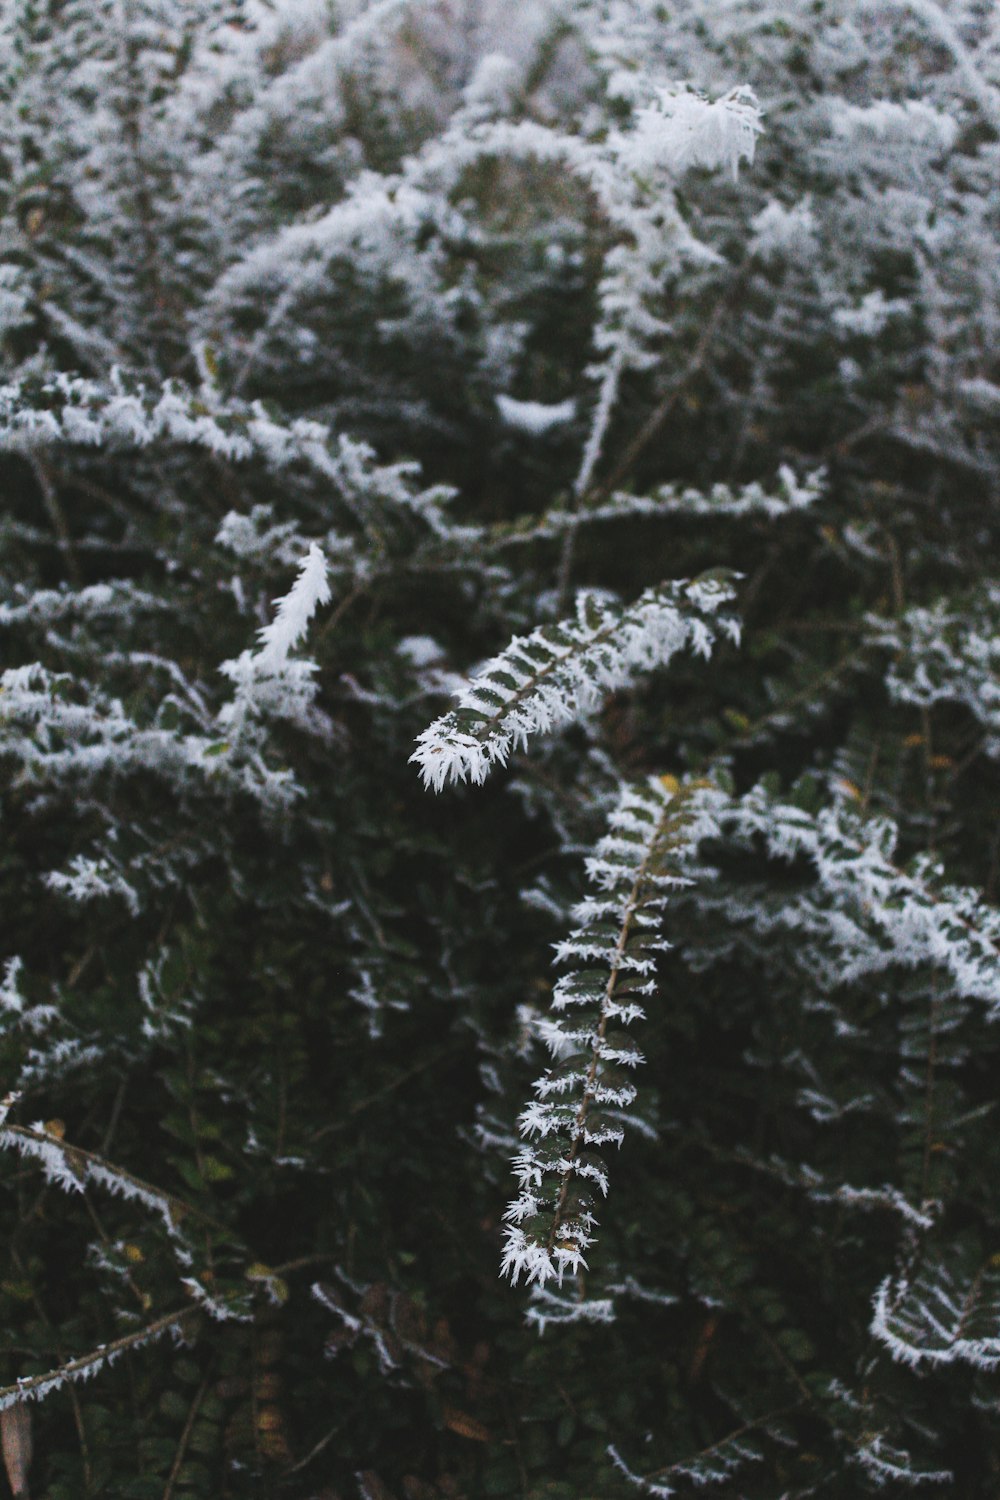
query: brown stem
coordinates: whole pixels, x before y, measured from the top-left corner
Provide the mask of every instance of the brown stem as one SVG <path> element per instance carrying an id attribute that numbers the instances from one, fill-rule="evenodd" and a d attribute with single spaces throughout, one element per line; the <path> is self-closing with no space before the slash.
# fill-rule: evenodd
<path id="1" fill-rule="evenodd" d="M 206 1376 L 192 1401 L 179 1442 L 163 1494 L 162 1500 L 172 1500 L 178 1475 L 184 1460 L 196 1418 L 208 1388 L 209 1378 Z"/>
<path id="2" fill-rule="evenodd" d="M 82 586 L 82 576 L 69 527 L 47 467 L 33 454 L 28 461 L 40 490 L 45 507 L 57 536 L 59 549 L 63 556 L 68 574 L 75 587 Z"/>

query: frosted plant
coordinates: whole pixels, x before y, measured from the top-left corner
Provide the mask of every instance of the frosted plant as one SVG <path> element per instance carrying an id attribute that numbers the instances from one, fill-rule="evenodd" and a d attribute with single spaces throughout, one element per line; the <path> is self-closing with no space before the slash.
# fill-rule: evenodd
<path id="1" fill-rule="evenodd" d="M 940 703 L 961 703 L 985 731 L 982 752 L 994 759 L 1000 756 L 1000 586 L 988 581 L 974 596 L 952 601 L 945 599 L 928 608 L 910 608 L 899 619 L 869 618 L 870 641 L 894 653 L 885 675 L 886 690 L 895 702 L 927 710 Z"/>
<path id="2" fill-rule="evenodd" d="M 962 1363 L 990 1373 L 1000 1367 L 1000 1270 L 992 1257 L 976 1269 L 967 1268 L 968 1256 L 948 1257 L 940 1260 L 932 1255 L 916 1271 L 883 1281 L 875 1294 L 871 1332 L 896 1360 L 913 1368 Z"/>
<path id="3" fill-rule="evenodd" d="M 28 0 L 0 8 L 0 470 L 2 893 L 10 948 L 0 956 L 0 1068 L 43 1118 L 56 1098 L 90 1155 L 46 1127 L 6 1127 L 0 1406 L 46 1394 L 33 1493 L 293 1487 L 374 1494 L 458 1489 L 781 1493 L 989 1490 L 997 1445 L 994 1095 L 997 1056 L 996 602 L 1000 293 L 1000 26 L 982 0 L 651 5 L 644 0 L 233 0 Z M 309 1380 L 308 1318 L 282 1310 L 282 1272 L 253 1261 L 233 1236 L 244 1221 L 322 1292 L 345 1344 L 364 1337 L 372 1359 L 330 1360 Z M 607 1170 L 587 1155 L 634 1131 L 643 1145 L 611 1204 L 627 1266 L 591 1253 Z M 693 600 L 682 583 L 716 560 L 743 573 L 747 653 L 721 652 L 728 582 Z M 504 1232 L 525 1298 L 492 1295 L 499 1179 L 516 1150 L 524 1183 Z M 414 735 L 439 711 L 416 751 L 425 784 L 477 780 L 530 744 L 492 796 L 428 802 L 407 763 Z M 662 869 L 615 955 L 652 830 L 684 815 Z M 572 876 L 625 796 L 632 811 L 581 904 Z M 681 650 L 713 649 L 712 671 L 686 664 L 676 700 L 636 681 Z M 519 1147 L 514 1123 L 534 1036 L 553 1050 Z M 165 1331 L 201 1347 L 147 1355 L 135 1380 L 105 1365 Z M 455 1286 L 484 1293 L 482 1343 L 465 1349 Z M 663 764 L 714 783 L 694 796 L 645 777 Z M 539 955 L 563 932 L 554 1008 Z M 101 1370 L 100 1400 L 78 1402 L 68 1382 Z M 515 638 L 468 683 L 454 667 Z M 498 1380 L 489 1350 L 517 1363 L 518 1382 Z M 331 1405 L 352 1415 L 329 1443 Z"/>
<path id="4" fill-rule="evenodd" d="M 591 892 L 572 912 L 579 926 L 556 948 L 558 962 L 575 965 L 554 986 L 551 1017 L 538 1026 L 553 1055 L 553 1066 L 535 1083 L 535 1097 L 518 1121 L 525 1142 L 514 1164 L 521 1191 L 508 1208 L 502 1273 L 544 1286 L 586 1266 L 585 1254 L 593 1239 L 598 1202 L 608 1192 L 608 1168 L 594 1147 L 621 1143 L 624 1131 L 615 1114 L 633 1103 L 636 1091 L 630 1072 L 644 1059 L 629 1029 L 645 1017 L 644 1001 L 656 992 L 655 955 L 670 946 L 659 934 L 660 917 L 672 891 L 689 883 L 680 870 L 706 827 L 698 799 L 702 786 L 668 786 L 669 778 L 652 779 L 644 786 L 624 786 L 607 831 L 586 863 Z"/>
<path id="5" fill-rule="evenodd" d="M 781 466 L 777 485 L 765 486 L 757 480 L 738 487 L 718 483 L 705 490 L 671 484 L 658 486 L 648 495 L 616 491 L 606 500 L 598 495 L 582 503 L 577 510 L 553 506 L 540 518 L 526 517 L 514 522 L 499 523 L 490 529 L 487 542 L 495 549 L 524 545 L 543 539 L 563 538 L 568 530 L 633 518 L 655 519 L 668 515 L 711 517 L 742 517 L 755 514 L 778 520 L 816 504 L 827 490 L 826 471 L 815 470 L 800 481 L 789 467 Z"/>
<path id="6" fill-rule="evenodd" d="M 736 181 L 741 161 L 753 162 L 757 137 L 762 129 L 760 109 L 752 90 L 740 86 L 712 103 L 694 92 L 658 88 L 653 103 L 637 110 L 634 131 L 616 143 L 623 166 L 642 175 L 663 167 L 675 173 L 694 167 L 728 170 Z"/>
<path id="7" fill-rule="evenodd" d="M 576 403 L 572 398 L 553 404 L 517 400 L 505 395 L 499 395 L 496 400 L 501 417 L 507 426 L 534 436 L 539 436 L 572 420 L 576 413 Z"/>
<path id="8" fill-rule="evenodd" d="M 315 732 L 324 728 L 327 721 L 313 708 L 315 663 L 288 659 L 290 650 L 301 640 L 317 607 L 331 598 L 326 559 L 318 545 L 312 543 L 290 592 L 277 601 L 274 621 L 260 629 L 258 650 L 243 652 L 239 658 L 222 663 L 220 670 L 236 687 L 234 699 L 220 710 L 219 722 L 224 732 L 238 738 L 244 734 L 249 723 L 261 715 L 285 718 Z"/>
<path id="9" fill-rule="evenodd" d="M 659 487 L 646 499 L 616 493 L 611 514 L 625 515 L 633 513 L 633 504 L 640 513 L 738 517 L 759 513 L 770 519 L 777 519 L 812 506 L 822 497 L 826 488 L 826 475 L 824 470 L 813 471 L 800 481 L 788 466 L 782 466 L 778 473 L 775 494 L 756 481 L 738 488 L 723 484 L 714 485 L 706 492 L 669 485 Z M 589 518 L 591 512 L 584 510 L 581 514 Z"/>
<path id="10" fill-rule="evenodd" d="M 827 984 L 849 983 L 899 968 L 935 967 L 947 981 L 957 998 L 981 1000 L 988 1020 L 1000 1016 L 1000 915 L 976 890 L 946 884 L 940 866 L 927 856 L 918 857 L 904 870 L 891 859 L 898 832 L 889 821 L 858 816 L 845 800 L 814 815 L 759 788 L 720 811 L 719 830 L 749 843 L 759 836 L 771 857 L 789 860 L 805 856 L 815 873 L 822 898 L 803 897 L 784 902 L 773 913 L 761 905 L 756 920 L 763 925 L 782 923 L 811 943 L 800 951 L 804 967 L 822 965 Z"/>
<path id="11" fill-rule="evenodd" d="M 816 237 L 817 223 L 811 207 L 811 198 L 807 197 L 789 209 L 776 200 L 770 200 L 751 222 L 753 233 L 750 247 L 753 254 L 766 262 L 790 258 L 799 258 L 815 252 L 818 243 Z"/>
<path id="12" fill-rule="evenodd" d="M 426 785 L 438 791 L 449 781 L 483 782 L 494 763 L 505 764 L 511 752 L 524 746 L 529 735 L 562 726 L 590 712 L 606 693 L 626 684 L 636 673 L 667 662 L 686 645 L 702 656 L 709 656 L 718 630 L 738 640 L 738 626 L 731 617 L 714 618 L 719 608 L 734 597 L 733 587 L 723 578 L 707 575 L 692 582 L 679 582 L 646 591 L 634 605 L 624 608 L 589 594 L 579 595 L 576 619 L 537 627 L 528 637 L 515 637 L 508 649 L 481 667 L 453 710 L 423 731 L 413 755 Z"/>
<path id="13" fill-rule="evenodd" d="M 953 147 L 960 128 L 954 118 L 921 101 L 909 100 L 902 104 L 887 100 L 881 100 L 866 106 L 853 105 L 841 99 L 831 103 L 832 124 L 835 134 L 845 140 L 867 135 L 883 142 L 920 145 L 946 151 Z"/>
<path id="14" fill-rule="evenodd" d="M 119 1337 L 108 1341 L 88 1353 L 41 1374 L 20 1377 L 13 1386 L 0 1387 L 0 1410 L 31 1400 L 40 1401 L 49 1395 L 65 1388 L 67 1383 L 90 1380 L 128 1351 L 137 1350 L 167 1332 L 181 1338 L 193 1311 L 188 1307 L 177 1309 Z"/>
<path id="15" fill-rule="evenodd" d="M 614 1446 L 609 1447 L 609 1455 L 616 1468 L 643 1492 L 660 1500 L 669 1500 L 683 1492 L 669 1481 L 675 1480 L 682 1484 L 686 1481 L 700 1490 L 732 1483 L 735 1477 L 747 1464 L 762 1461 L 763 1453 L 759 1443 L 742 1432 L 712 1444 L 702 1453 L 680 1460 L 651 1475 L 640 1475 L 633 1470 Z"/>

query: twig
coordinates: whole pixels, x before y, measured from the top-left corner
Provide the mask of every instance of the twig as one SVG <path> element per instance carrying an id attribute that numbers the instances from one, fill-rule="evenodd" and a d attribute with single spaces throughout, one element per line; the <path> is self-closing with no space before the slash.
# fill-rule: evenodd
<path id="1" fill-rule="evenodd" d="M 454 1044 L 441 1048 L 413 1065 L 381 1088 L 359 1100 L 348 1110 L 346 1116 L 323 1127 L 310 1138 L 310 1144 L 329 1134 L 335 1133 L 347 1127 L 354 1117 L 388 1094 L 395 1091 L 410 1079 L 443 1059 L 460 1050 L 459 1044 Z"/>
<path id="2" fill-rule="evenodd" d="M 724 294 L 719 298 L 685 369 L 674 382 L 625 451 L 621 459 L 606 478 L 589 490 L 584 498 L 588 504 L 607 499 L 622 483 L 643 453 L 665 425 L 679 400 L 695 375 L 700 372 L 726 315 L 749 276 L 749 261 L 738 272 Z"/>
<path id="3" fill-rule="evenodd" d="M 799 1409 L 804 1402 L 799 1401 L 773 1411 L 748 1422 L 707 1446 L 694 1455 L 665 1466 L 640 1477 L 646 1482 L 652 1482 L 673 1473 L 680 1462 L 687 1466 L 701 1459 L 709 1458 L 727 1444 L 737 1441 L 740 1437 Z"/>
<path id="4" fill-rule="evenodd" d="M 68 573 L 75 586 L 80 587 L 82 583 L 82 576 L 66 517 L 60 505 L 56 491 L 47 469 L 35 455 L 30 455 L 28 461 L 40 490 L 46 510 L 52 523 Z"/>
<path id="5" fill-rule="evenodd" d="M 626 449 L 622 457 L 606 478 L 596 484 L 591 483 L 588 469 L 584 486 L 573 491 L 570 509 L 577 521 L 582 508 L 606 500 L 621 484 L 645 450 L 665 425 L 683 393 L 703 366 L 725 316 L 749 277 L 751 262 L 747 259 L 716 304 L 688 363 Z M 565 531 L 558 572 L 557 591 L 561 606 L 565 605 L 568 595 L 578 524 L 570 524 Z"/>
<path id="6" fill-rule="evenodd" d="M 24 1377 L 13 1384 L 0 1387 L 0 1403 L 10 1404 L 14 1401 L 43 1397 L 54 1382 L 72 1381 L 73 1376 L 82 1373 L 95 1364 L 107 1361 L 130 1348 L 151 1339 L 200 1311 L 198 1307 L 186 1307 L 165 1315 L 144 1326 L 46 1372 L 30 1377 Z"/>
<path id="7" fill-rule="evenodd" d="M 171 1500 L 179 1472 L 185 1456 L 197 1415 L 209 1385 L 209 1377 L 206 1376 L 192 1401 L 185 1424 L 179 1439 L 177 1449 L 163 1494 L 162 1500 Z"/>

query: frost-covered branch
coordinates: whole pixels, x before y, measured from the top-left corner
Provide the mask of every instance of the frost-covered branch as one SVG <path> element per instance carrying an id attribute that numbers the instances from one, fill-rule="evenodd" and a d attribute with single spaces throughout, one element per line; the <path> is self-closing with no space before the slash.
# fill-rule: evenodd
<path id="1" fill-rule="evenodd" d="M 12 1149 L 40 1164 L 47 1180 L 66 1192 L 79 1193 L 91 1183 L 127 1200 L 138 1202 L 159 1217 L 170 1237 L 183 1246 L 183 1237 L 180 1227 L 184 1220 L 193 1217 L 211 1225 L 212 1221 L 188 1203 L 165 1192 L 97 1154 L 73 1145 L 46 1129 L 8 1123 L 0 1125 L 0 1149 Z"/>
<path id="2" fill-rule="evenodd" d="M 875 1294 L 871 1332 L 896 1360 L 913 1368 L 962 1363 L 990 1373 L 1000 1368 L 1000 1267 L 993 1256 L 974 1273 L 935 1258 L 917 1274 L 885 1279 Z"/>
<path id="3" fill-rule="evenodd" d="M 536 1097 L 519 1117 L 524 1144 L 514 1164 L 521 1191 L 504 1214 L 508 1224 L 502 1269 L 516 1283 L 520 1276 L 542 1285 L 581 1268 L 593 1236 L 598 1198 L 608 1192 L 608 1167 L 592 1147 L 622 1143 L 624 1126 L 607 1110 L 627 1108 L 636 1096 L 629 1072 L 644 1059 L 628 1028 L 645 1018 L 644 1001 L 656 991 L 655 956 L 670 946 L 659 934 L 660 918 L 671 892 L 690 883 L 680 869 L 708 827 L 700 802 L 704 782 L 680 788 L 668 778 L 652 778 L 644 785 L 624 785 L 606 833 L 585 865 L 593 891 L 573 910 L 578 926 L 557 948 L 557 961 L 577 965 L 555 983 L 551 1015 L 538 1028 L 553 1053 L 553 1065 L 535 1084 Z"/>
<path id="4" fill-rule="evenodd" d="M 586 592 L 578 597 L 577 618 L 537 627 L 528 637 L 516 637 L 504 652 L 481 667 L 453 709 L 422 732 L 411 760 L 417 763 L 426 786 L 438 791 L 449 781 L 483 782 L 494 763 L 504 765 L 513 749 L 523 748 L 531 734 L 548 731 L 585 716 L 607 693 L 622 687 L 637 673 L 667 663 L 677 651 L 687 646 L 707 658 L 719 632 L 738 640 L 738 624 L 730 615 L 716 616 L 719 607 L 735 597 L 731 582 L 717 575 L 706 575 L 691 582 L 683 581 L 647 590 L 633 606 L 623 607 Z"/>
<path id="5" fill-rule="evenodd" d="M 197 1308 L 187 1307 L 165 1314 L 145 1325 L 97 1347 L 93 1350 L 41 1374 L 22 1377 L 11 1385 L 0 1387 L 0 1410 L 28 1400 L 41 1400 L 70 1381 L 88 1380 L 127 1351 L 139 1348 L 168 1331 L 178 1332 L 186 1321 L 196 1313 Z"/>
<path id="6" fill-rule="evenodd" d="M 926 710 L 939 702 L 961 702 L 986 731 L 983 752 L 994 759 L 1000 758 L 1000 585 L 989 582 L 973 596 L 956 600 L 942 600 L 932 606 L 911 608 L 896 620 L 870 616 L 868 622 L 870 643 L 895 652 L 885 674 L 886 687 L 892 700 Z"/>
<path id="7" fill-rule="evenodd" d="M 316 663 L 306 660 L 289 660 L 289 651 L 301 640 L 317 607 L 331 598 L 326 559 L 317 544 L 312 544 L 289 593 L 276 601 L 275 619 L 259 631 L 259 648 L 255 651 L 245 650 L 238 658 L 224 662 L 219 669 L 237 687 L 234 698 L 219 711 L 219 722 L 224 732 L 235 739 L 243 736 L 249 726 L 263 715 L 286 719 L 314 732 L 328 736 L 332 731 L 328 720 L 314 708 Z"/>
<path id="8" fill-rule="evenodd" d="M 583 502 L 578 510 L 552 508 L 540 517 L 533 516 L 496 524 L 488 534 L 489 545 L 499 548 L 558 538 L 570 530 L 588 525 L 637 518 L 654 519 L 671 516 L 742 518 L 753 514 L 776 520 L 807 510 L 816 504 L 826 492 L 826 475 L 823 469 L 811 471 L 800 481 L 787 465 L 779 468 L 777 485 L 766 486 L 757 480 L 738 487 L 718 483 L 706 491 L 676 484 L 661 485 L 647 495 L 617 491 L 609 498 Z"/>
<path id="9" fill-rule="evenodd" d="M 954 996 L 985 1002 L 989 1019 L 1000 1018 L 1000 911 L 984 901 L 978 891 L 945 883 L 940 866 L 924 855 L 902 870 L 892 859 L 898 831 L 888 819 L 861 817 L 843 801 L 814 814 L 759 787 L 720 812 L 722 834 L 750 844 L 760 837 L 772 858 L 808 858 L 818 880 L 819 900 L 807 892 L 786 901 L 771 915 L 761 906 L 755 918 L 763 928 L 779 924 L 799 934 L 798 957 L 830 986 L 850 983 L 897 966 L 906 969 L 928 966 L 946 976 Z"/>

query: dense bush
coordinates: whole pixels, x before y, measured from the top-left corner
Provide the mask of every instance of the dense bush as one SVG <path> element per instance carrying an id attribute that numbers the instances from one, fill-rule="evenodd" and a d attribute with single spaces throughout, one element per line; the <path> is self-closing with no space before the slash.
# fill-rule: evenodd
<path id="1" fill-rule="evenodd" d="M 1000 582 L 1000 27 L 979 0 L 724 0 L 493 3 L 489 0 L 12 0 L 0 18 L 0 321 L 2 913 L 2 1444 L 13 1491 L 37 1497 L 405 1497 L 690 1495 L 713 1483 L 746 1499 L 933 1489 L 965 1497 L 994 1495 L 1000 1478 L 1000 1157 L 993 1134 L 1000 1007 Z"/>

